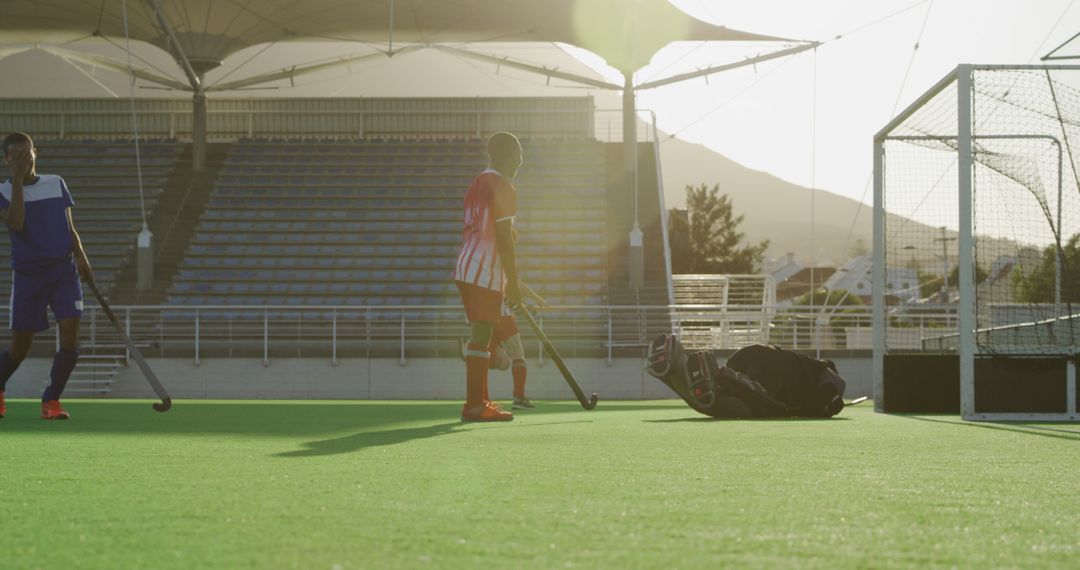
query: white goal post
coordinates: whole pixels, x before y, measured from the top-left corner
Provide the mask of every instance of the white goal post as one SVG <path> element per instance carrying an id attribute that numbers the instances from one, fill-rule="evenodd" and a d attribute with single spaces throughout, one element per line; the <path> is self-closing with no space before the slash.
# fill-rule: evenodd
<path id="1" fill-rule="evenodd" d="M 1080 352 L 1080 65 L 959 65 L 876 134 L 873 145 L 874 191 L 874 252 L 873 277 L 875 410 L 894 411 L 893 401 L 917 399 L 919 387 L 902 395 L 894 363 L 907 357 L 906 375 L 918 374 L 919 358 L 938 357 L 939 370 L 953 371 L 958 359 L 960 413 L 965 420 L 1010 421 L 1078 421 L 1076 368 Z M 903 294 L 889 288 L 899 281 L 912 281 L 916 294 Z M 943 372 L 941 382 L 956 382 L 952 372 Z"/>

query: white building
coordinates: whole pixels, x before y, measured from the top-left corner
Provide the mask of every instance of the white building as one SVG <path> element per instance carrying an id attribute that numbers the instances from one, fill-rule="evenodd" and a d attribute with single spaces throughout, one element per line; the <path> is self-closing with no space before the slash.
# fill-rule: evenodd
<path id="1" fill-rule="evenodd" d="M 789 251 L 784 258 L 779 258 L 771 260 L 770 267 L 766 270 L 773 278 L 775 283 L 783 283 L 804 268 L 795 259 L 795 254 Z"/>
<path id="2" fill-rule="evenodd" d="M 824 287 L 829 291 L 838 290 L 846 290 L 868 302 L 872 295 L 872 278 L 873 258 L 870 254 L 851 259 L 824 283 Z M 887 294 L 895 296 L 903 302 L 910 302 L 916 300 L 920 297 L 920 291 L 917 271 L 913 269 L 901 268 L 888 268 L 886 278 Z"/>

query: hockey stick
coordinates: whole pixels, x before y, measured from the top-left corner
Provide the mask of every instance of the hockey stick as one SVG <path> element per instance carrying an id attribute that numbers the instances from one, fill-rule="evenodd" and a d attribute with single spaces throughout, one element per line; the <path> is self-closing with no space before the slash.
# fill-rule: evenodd
<path id="1" fill-rule="evenodd" d="M 566 366 L 558 352 L 551 343 L 527 308 L 522 304 L 518 306 L 518 310 L 529 324 L 546 349 L 584 409 L 591 410 L 597 406 L 597 394 L 593 393 L 590 399 L 586 399 L 585 395 L 573 375 Z"/>
<path id="2" fill-rule="evenodd" d="M 869 397 L 859 397 L 849 402 L 845 402 L 844 406 L 847 407 L 857 405 L 869 399 L 867 398 Z"/>
<path id="3" fill-rule="evenodd" d="M 129 352 L 138 365 L 146 379 L 162 402 L 152 404 L 157 412 L 167 412 L 171 407 L 172 400 L 168 393 L 146 362 L 141 352 L 126 333 L 123 327 L 97 288 L 93 280 L 89 279 L 87 283 L 97 300 L 101 308 L 125 343 Z"/>

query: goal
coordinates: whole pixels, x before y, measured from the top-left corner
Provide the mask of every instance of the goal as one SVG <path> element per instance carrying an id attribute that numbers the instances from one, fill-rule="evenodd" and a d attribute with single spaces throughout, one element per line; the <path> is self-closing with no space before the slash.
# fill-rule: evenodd
<path id="1" fill-rule="evenodd" d="M 879 412 L 947 411 L 953 397 L 966 420 L 1077 421 L 1076 366 L 1080 350 L 1080 89 L 1080 66 L 986 66 L 960 65 L 875 135 L 874 146 L 874 265 L 873 272 L 875 405 Z"/>

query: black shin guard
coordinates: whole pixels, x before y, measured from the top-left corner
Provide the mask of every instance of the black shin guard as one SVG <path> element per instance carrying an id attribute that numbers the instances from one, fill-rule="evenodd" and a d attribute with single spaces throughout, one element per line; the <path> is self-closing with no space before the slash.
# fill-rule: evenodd
<path id="1" fill-rule="evenodd" d="M 50 375 L 51 383 L 45 390 L 42 397 L 42 401 L 59 400 L 78 361 L 79 353 L 77 350 L 69 350 L 61 348 L 55 355 Z"/>
<path id="2" fill-rule="evenodd" d="M 649 374 L 670 386 L 671 375 L 681 369 L 683 365 L 683 351 L 681 343 L 676 335 L 667 333 L 661 333 L 650 343 L 646 358 L 648 365 L 647 370 Z"/>
<path id="3" fill-rule="evenodd" d="M 715 405 L 718 389 L 717 391 L 716 377 L 719 370 L 715 359 L 709 350 L 691 352 L 685 356 L 684 376 L 689 398 L 693 399 L 695 409 L 704 410 L 710 409 Z"/>

